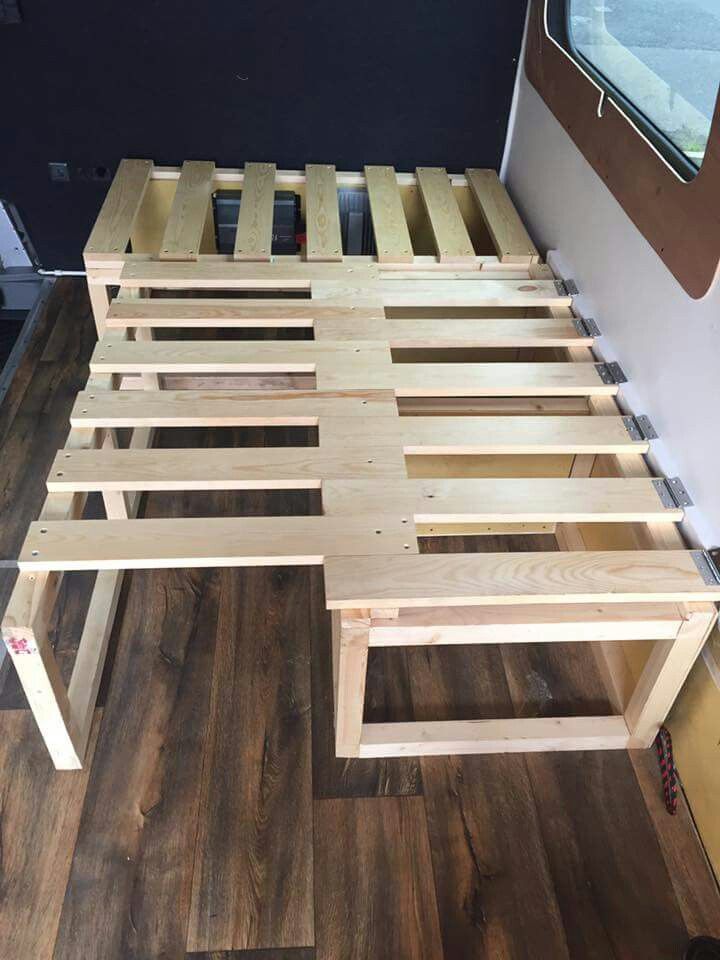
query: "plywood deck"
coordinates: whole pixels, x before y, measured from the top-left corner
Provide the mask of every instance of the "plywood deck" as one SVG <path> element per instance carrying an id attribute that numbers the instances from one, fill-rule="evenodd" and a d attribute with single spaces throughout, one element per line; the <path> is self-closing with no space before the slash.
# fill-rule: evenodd
<path id="1" fill-rule="evenodd" d="M 36 960 L 123 960 L 134 957 L 210 960 L 473 960 L 510 956 L 568 960 L 587 956 L 676 959 L 692 934 L 720 934 L 720 901 L 683 800 L 675 819 L 664 813 L 654 755 L 649 751 L 388 759 L 339 759 L 334 756 L 330 631 L 320 570 L 305 567 L 135 571 L 128 575 L 115 624 L 87 770 L 57 774 L 11 674 L 6 671 L 0 703 L 0 765 L 2 782 L 3 896 L 0 902 L 0 956 Z M 587 643 L 464 647 L 371 649 L 366 715 L 368 723 L 613 713 Z M 59 283 L 36 342 L 0 415 L 5 454 L 1 466 L 4 497 L 3 550 L 16 556 L 28 520 L 39 511 L 44 484 L 91 350 L 92 325 L 82 283 Z M 151 492 L 142 506 L 143 517 L 312 514 L 319 509 L 315 490 Z M 71 663 L 92 574 L 67 576 L 53 634 L 62 665 Z M 430 553 L 554 549 L 554 537 L 431 538 L 423 549 Z M 313 425 L 265 427 L 232 426 L 236 445 L 299 446 Z M 197 431 L 190 425 L 158 433 L 159 450 L 197 446 Z M 228 441 L 220 425 L 202 432 L 208 447 Z"/>

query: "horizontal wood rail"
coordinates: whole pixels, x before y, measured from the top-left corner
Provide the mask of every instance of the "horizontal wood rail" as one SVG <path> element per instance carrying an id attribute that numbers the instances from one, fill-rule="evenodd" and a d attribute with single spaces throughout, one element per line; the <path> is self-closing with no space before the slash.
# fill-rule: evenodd
<path id="1" fill-rule="evenodd" d="M 370 647 L 526 643 L 591 642 L 601 643 L 611 641 L 675 639 L 686 622 L 686 615 L 679 604 L 623 604 L 519 605 L 412 608 L 399 608 L 391 618 L 383 619 L 381 610 L 377 611 L 370 622 L 368 641 Z"/>
<path id="2" fill-rule="evenodd" d="M 623 716 L 584 717 L 448 721 L 362 724 L 358 756 L 368 758 L 477 753 L 496 753 L 577 750 L 580 743 L 584 749 L 617 749 L 626 747 L 630 740 L 630 733 Z"/>

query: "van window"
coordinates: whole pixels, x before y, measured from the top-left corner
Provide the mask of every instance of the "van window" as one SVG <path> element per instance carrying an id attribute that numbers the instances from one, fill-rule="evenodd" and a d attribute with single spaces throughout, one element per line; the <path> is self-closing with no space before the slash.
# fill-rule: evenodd
<path id="1" fill-rule="evenodd" d="M 685 162 L 679 166 L 691 165 L 691 176 L 703 161 L 720 81 L 720 0 L 565 0 L 566 48 L 607 92 L 620 108 L 625 110 L 654 144 L 671 162 L 680 155 Z"/>

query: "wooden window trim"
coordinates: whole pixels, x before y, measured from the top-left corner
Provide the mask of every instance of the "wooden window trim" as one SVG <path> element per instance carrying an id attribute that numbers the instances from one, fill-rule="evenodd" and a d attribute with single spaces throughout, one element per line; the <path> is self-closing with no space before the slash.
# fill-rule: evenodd
<path id="1" fill-rule="evenodd" d="M 634 223 L 687 293 L 695 299 L 705 296 L 715 279 L 720 261 L 720 97 L 716 103 L 704 160 L 696 176 L 689 182 L 684 181 L 657 152 L 627 116 L 606 95 L 602 116 L 598 116 L 598 105 L 603 91 L 546 32 L 546 0 L 531 0 L 525 61 L 526 75 L 552 112 Z"/>

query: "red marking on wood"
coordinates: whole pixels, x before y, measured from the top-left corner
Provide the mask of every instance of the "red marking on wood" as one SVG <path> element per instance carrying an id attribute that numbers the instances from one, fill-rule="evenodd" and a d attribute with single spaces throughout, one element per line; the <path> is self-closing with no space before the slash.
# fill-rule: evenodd
<path id="1" fill-rule="evenodd" d="M 32 654 L 35 652 L 35 648 L 29 646 L 29 640 L 25 638 L 19 638 L 9 637 L 6 642 L 12 653 L 17 655 L 22 654 Z"/>

